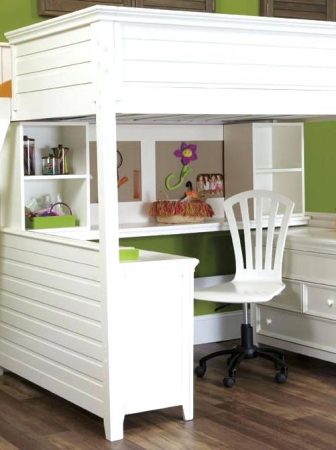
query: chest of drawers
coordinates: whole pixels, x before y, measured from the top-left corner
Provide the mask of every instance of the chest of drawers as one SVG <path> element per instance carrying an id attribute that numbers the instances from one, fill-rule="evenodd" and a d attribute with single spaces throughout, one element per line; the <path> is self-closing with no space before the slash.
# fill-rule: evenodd
<path id="1" fill-rule="evenodd" d="M 254 316 L 255 320 L 256 342 L 260 345 L 269 345 L 333 362 L 336 362 L 336 231 L 332 229 L 302 227 L 289 231 L 284 254 L 283 279 L 286 284 L 285 290 L 277 297 L 268 303 L 256 306 Z"/>

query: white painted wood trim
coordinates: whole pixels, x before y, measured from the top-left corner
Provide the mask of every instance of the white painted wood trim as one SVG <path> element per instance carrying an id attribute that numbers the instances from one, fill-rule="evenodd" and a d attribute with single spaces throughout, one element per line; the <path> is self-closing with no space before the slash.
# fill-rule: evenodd
<path id="1" fill-rule="evenodd" d="M 236 339 L 240 337 L 240 326 L 243 320 L 242 311 L 235 311 L 231 312 L 228 312 L 209 314 L 194 317 L 194 345 L 220 341 Z M 205 288 L 215 284 L 232 280 L 234 275 L 228 274 L 230 275 L 224 275 L 195 278 L 194 285 L 195 289 Z"/>
<path id="2" fill-rule="evenodd" d="M 240 326 L 243 320 L 242 311 L 232 311 L 234 312 L 221 313 L 198 316 L 194 318 L 194 345 L 236 339 L 240 338 Z"/>
<path id="3" fill-rule="evenodd" d="M 310 215 L 309 226 L 316 227 L 327 228 L 331 228 L 335 229 L 336 227 L 336 214 L 334 213 L 330 213 L 310 212 L 306 212 L 309 217 Z"/>

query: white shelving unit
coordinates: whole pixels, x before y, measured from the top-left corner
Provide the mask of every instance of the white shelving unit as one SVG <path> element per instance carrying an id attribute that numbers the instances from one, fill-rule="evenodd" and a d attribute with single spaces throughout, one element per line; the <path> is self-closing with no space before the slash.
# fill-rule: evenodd
<path id="1" fill-rule="evenodd" d="M 302 215 L 305 213 L 304 190 L 304 148 L 303 123 L 273 123 L 271 124 L 253 124 L 253 169 L 254 187 L 258 189 L 270 189 L 281 193 L 289 197 L 295 202 L 294 215 Z"/>
<path id="2" fill-rule="evenodd" d="M 301 217 L 304 223 L 305 208 L 304 189 L 304 150 L 303 123 L 297 122 L 284 122 L 282 123 L 249 123 L 228 125 L 224 125 L 225 159 L 225 170 L 226 192 L 228 196 L 249 189 L 261 189 L 274 190 L 287 196 L 295 202 L 294 214 L 290 224 L 295 226 Z"/>
<path id="3" fill-rule="evenodd" d="M 14 125 L 16 129 L 16 141 L 15 148 L 21 169 L 19 175 L 21 181 L 21 202 L 16 202 L 17 214 L 20 218 L 20 228 L 25 230 L 25 208 L 33 198 L 49 195 L 52 202 L 56 202 L 58 197 L 71 208 L 73 214 L 78 218 L 81 229 L 90 229 L 90 183 L 89 160 L 88 127 L 85 123 L 71 122 L 25 122 Z M 42 175 L 42 157 L 52 153 L 52 149 L 60 144 L 69 147 L 68 160 L 70 173 L 66 175 Z M 23 154 L 23 135 L 35 140 L 35 175 L 24 175 Z"/>

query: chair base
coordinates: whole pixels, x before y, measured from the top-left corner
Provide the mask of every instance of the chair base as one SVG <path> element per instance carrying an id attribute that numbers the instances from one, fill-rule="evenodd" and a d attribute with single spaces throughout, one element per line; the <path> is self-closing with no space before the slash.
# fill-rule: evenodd
<path id="1" fill-rule="evenodd" d="M 199 364 L 195 369 L 195 374 L 199 377 L 203 377 L 206 371 L 206 364 L 208 360 L 218 357 L 218 356 L 229 355 L 227 362 L 228 368 L 227 375 L 223 380 L 224 387 L 232 387 L 235 383 L 237 370 L 243 359 L 249 359 L 259 357 L 273 361 L 277 370 L 278 370 L 275 376 L 275 381 L 279 383 L 284 383 L 287 381 L 288 373 L 288 367 L 285 361 L 284 353 L 274 349 L 269 348 L 259 347 L 253 344 L 253 327 L 249 324 L 241 324 L 241 341 L 239 345 L 231 349 L 226 349 L 209 354 L 199 360 Z"/>

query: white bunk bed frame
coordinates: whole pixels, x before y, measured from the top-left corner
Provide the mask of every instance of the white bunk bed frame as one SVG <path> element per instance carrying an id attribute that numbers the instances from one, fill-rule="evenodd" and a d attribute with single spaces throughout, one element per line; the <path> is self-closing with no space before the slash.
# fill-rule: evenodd
<path id="1" fill-rule="evenodd" d="M 189 299 L 181 317 L 188 332 L 182 335 L 185 363 L 177 382 L 181 384 L 179 394 L 157 403 L 135 402 L 129 407 L 126 402 L 125 370 L 132 371 L 126 360 L 136 358 L 132 346 L 121 341 L 125 334 L 125 312 L 123 302 L 117 301 L 125 286 L 124 265 L 118 262 L 118 220 L 117 207 L 111 208 L 118 203 L 116 173 L 105 168 L 116 167 L 116 117 L 124 118 L 128 115 L 178 115 L 183 120 L 183 114 L 201 117 L 205 122 L 215 116 L 310 116 L 334 115 L 336 111 L 336 29 L 334 23 L 152 10 L 131 8 L 97 6 L 13 31 L 6 34 L 12 49 L 13 79 L 12 121 L 37 120 L 95 116 L 98 154 L 100 244 L 80 242 L 75 240 L 10 229 L 2 230 L 2 299 L 6 290 L 10 292 L 9 279 L 11 261 L 17 260 L 20 270 L 33 271 L 34 258 L 22 261 L 18 255 L 26 249 L 49 268 L 58 267 L 59 281 L 71 283 L 66 299 L 75 303 L 83 293 L 92 299 L 101 301 L 101 313 L 89 302 L 79 301 L 85 305 L 85 318 L 80 320 L 85 343 L 90 337 L 96 340 L 96 353 L 92 339 L 84 351 L 97 360 L 84 364 L 81 386 L 73 387 L 64 378 L 60 384 L 55 367 L 54 380 L 45 377 L 42 357 L 34 356 L 26 341 L 21 349 L 8 345 L 10 339 L 8 325 L 1 326 L 8 349 L 1 347 L 0 364 L 103 417 L 107 440 L 122 439 L 124 414 L 175 405 L 183 405 L 185 419 L 192 419 L 192 308 Z M 76 343 L 72 342 L 72 352 L 55 355 L 69 365 L 65 358 L 76 357 L 79 365 L 83 360 L 83 343 L 79 344 L 80 353 L 75 355 Z M 192 273 L 196 260 L 188 260 L 188 281 L 183 294 L 192 301 Z M 174 368 L 167 358 L 162 389 L 171 388 L 169 378 Z M 131 399 L 135 399 L 142 386 L 134 369 Z M 49 327 L 45 336 L 42 327 L 31 339 L 36 341 L 37 334 L 51 341 L 55 327 Z M 43 290 L 46 295 L 54 296 L 55 279 L 50 278 Z M 25 321 L 31 313 L 29 299 L 25 310 L 17 314 Z M 20 366 L 20 351 L 28 354 L 31 362 Z M 11 362 L 17 349 L 17 363 Z M 157 321 L 156 314 L 148 320 Z M 30 295 L 17 291 L 16 295 Z M 125 357 L 125 349 L 132 352 Z"/>

